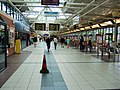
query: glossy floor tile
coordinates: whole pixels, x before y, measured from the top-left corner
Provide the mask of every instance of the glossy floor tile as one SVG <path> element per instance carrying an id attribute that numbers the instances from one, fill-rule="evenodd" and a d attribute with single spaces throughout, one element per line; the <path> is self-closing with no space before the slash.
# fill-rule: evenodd
<path id="1" fill-rule="evenodd" d="M 85 53 L 79 51 L 79 49 L 73 49 L 72 47 L 68 48 L 67 47 L 61 48 L 60 44 L 58 44 L 57 49 L 57 50 L 54 49 L 54 45 L 55 44 L 51 43 L 51 47 L 50 52 L 47 52 L 46 45 L 46 43 L 44 42 L 38 42 L 37 45 L 37 47 L 33 47 L 33 45 L 30 46 L 24 49 L 23 51 L 30 51 L 32 52 L 19 67 L 6 82 L 0 89 L 1 90 L 98 90 L 105 89 L 103 90 L 110 89 L 120 89 L 120 63 L 118 62 L 105 62 L 101 60 L 96 58 L 89 54 L 85 54 Z M 41 74 L 40 71 L 42 67 L 43 61 L 43 56 L 46 55 L 47 69 L 48 67 L 49 73 L 50 74 Z"/>

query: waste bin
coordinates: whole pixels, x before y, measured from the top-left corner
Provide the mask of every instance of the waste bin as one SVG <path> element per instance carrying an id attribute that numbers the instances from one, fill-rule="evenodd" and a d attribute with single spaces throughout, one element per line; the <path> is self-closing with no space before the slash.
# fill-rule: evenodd
<path id="1" fill-rule="evenodd" d="M 19 54 L 21 53 L 21 43 L 20 39 L 17 39 L 16 42 L 16 53 Z"/>

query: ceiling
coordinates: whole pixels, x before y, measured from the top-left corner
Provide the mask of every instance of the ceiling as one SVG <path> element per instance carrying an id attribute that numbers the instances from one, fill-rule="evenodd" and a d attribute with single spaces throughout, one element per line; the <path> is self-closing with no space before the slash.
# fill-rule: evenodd
<path id="1" fill-rule="evenodd" d="M 58 6 L 49 6 L 41 5 L 41 0 L 11 0 L 11 1 L 14 5 L 16 7 L 25 15 L 25 17 L 29 18 L 30 21 L 33 25 L 36 22 L 43 22 L 48 23 L 50 22 L 59 23 L 64 30 L 67 26 L 67 28 L 74 25 L 75 24 L 79 24 L 80 27 L 85 26 L 90 24 L 94 24 L 105 21 L 114 19 L 114 17 L 120 17 L 120 0 L 58 0 L 60 1 L 60 5 Z M 59 14 L 57 15 L 53 15 L 45 16 L 44 12 L 46 11 L 49 12 L 58 12 Z"/>

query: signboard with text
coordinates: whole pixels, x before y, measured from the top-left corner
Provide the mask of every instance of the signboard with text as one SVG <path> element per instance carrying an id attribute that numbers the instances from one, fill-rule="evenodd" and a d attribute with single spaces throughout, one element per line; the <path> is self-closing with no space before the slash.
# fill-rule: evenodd
<path id="1" fill-rule="evenodd" d="M 44 23 L 35 23 L 35 30 L 45 31 L 46 29 L 46 24 Z"/>
<path id="2" fill-rule="evenodd" d="M 60 27 L 60 24 L 54 24 L 50 23 L 49 26 L 49 31 L 59 31 Z"/>

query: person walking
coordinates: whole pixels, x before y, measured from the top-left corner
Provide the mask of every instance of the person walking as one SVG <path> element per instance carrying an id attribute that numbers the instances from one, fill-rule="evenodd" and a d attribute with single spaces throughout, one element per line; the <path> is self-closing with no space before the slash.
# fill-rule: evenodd
<path id="1" fill-rule="evenodd" d="M 50 45 L 51 41 L 49 35 L 46 40 L 47 48 L 49 53 Z"/>
<path id="2" fill-rule="evenodd" d="M 57 37 L 54 37 L 54 44 L 55 50 L 56 50 L 58 39 L 57 41 Z"/>
<path id="3" fill-rule="evenodd" d="M 66 39 L 67 48 L 69 48 L 70 40 L 71 39 L 67 38 Z"/>
<path id="4" fill-rule="evenodd" d="M 33 40 L 34 44 L 34 47 L 36 47 L 37 43 L 37 36 L 34 36 Z"/>
<path id="5" fill-rule="evenodd" d="M 92 45 L 92 41 L 90 40 L 89 39 L 88 44 L 90 51 L 91 53 Z"/>
<path id="6" fill-rule="evenodd" d="M 64 48 L 64 43 L 65 41 L 64 37 L 61 37 L 60 41 L 61 43 L 61 47 Z"/>
<path id="7" fill-rule="evenodd" d="M 84 39 L 85 38 L 81 37 L 80 42 L 80 50 L 83 50 L 84 49 L 83 42 L 84 44 Z"/>

